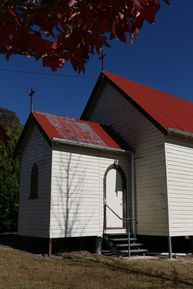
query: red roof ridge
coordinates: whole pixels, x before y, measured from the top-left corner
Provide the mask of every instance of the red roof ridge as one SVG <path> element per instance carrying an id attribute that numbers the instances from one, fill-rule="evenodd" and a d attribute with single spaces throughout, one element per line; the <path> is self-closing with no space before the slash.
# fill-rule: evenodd
<path id="1" fill-rule="evenodd" d="M 123 79 L 128 82 L 130 82 L 138 86 L 144 87 L 146 89 L 151 90 L 155 92 L 157 92 L 164 95 L 169 95 L 167 96 L 172 97 L 180 101 L 188 103 L 192 105 L 193 105 L 193 102 L 174 95 L 168 92 L 160 90 L 161 89 L 154 88 L 149 86 L 142 83 L 140 83 L 136 81 L 128 79 L 126 77 L 118 75 L 115 74 L 105 70 L 104 72 L 103 70 L 103 74 L 108 78 L 109 78 L 111 81 L 113 76 L 115 77 L 119 77 Z"/>
<path id="2" fill-rule="evenodd" d="M 185 100 L 180 98 L 161 91 L 127 79 L 123 77 L 114 74 L 104 70 L 103 74 L 106 79 L 133 105 L 164 133 L 170 128 L 178 130 L 184 132 L 188 132 L 193 133 L 193 102 Z M 88 109 L 88 105 L 83 114 L 84 116 Z"/>
<path id="3" fill-rule="evenodd" d="M 38 114 L 48 116 L 59 118 L 63 118 L 64 119 L 73 121 L 78 122 L 90 123 L 98 125 L 102 125 L 99 123 L 98 123 L 91 121 L 80 119 L 66 116 L 62 115 L 58 115 L 50 113 L 37 111 L 38 110 L 33 110 L 32 113 L 34 116 L 35 118 L 36 114 Z"/>

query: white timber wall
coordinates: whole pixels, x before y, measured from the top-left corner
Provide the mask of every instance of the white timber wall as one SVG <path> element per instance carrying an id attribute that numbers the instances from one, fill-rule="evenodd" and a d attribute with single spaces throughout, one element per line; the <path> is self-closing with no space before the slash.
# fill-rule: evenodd
<path id="1" fill-rule="evenodd" d="M 74 237 L 89 236 L 102 236 L 103 232 L 104 215 L 103 196 L 103 181 L 105 172 L 108 167 L 113 164 L 115 160 L 118 160 L 120 165 L 129 179 L 130 164 L 128 155 L 104 154 L 99 151 L 95 150 L 71 147 L 63 145 L 63 147 L 59 146 L 54 148 L 52 154 L 52 163 L 51 206 L 50 229 L 50 238 Z"/>
<path id="2" fill-rule="evenodd" d="M 38 128 L 34 126 L 28 138 L 23 150 L 22 155 L 21 171 L 20 182 L 20 190 L 19 213 L 19 217 L 18 232 L 20 235 L 36 237 L 49 238 L 50 201 L 51 177 L 51 148 L 43 136 Z M 38 167 L 39 171 L 38 190 L 38 199 L 30 199 L 31 171 L 35 162 Z"/>
<path id="3" fill-rule="evenodd" d="M 169 231 L 168 226 L 167 188 L 166 183 L 165 157 L 164 146 L 164 135 L 140 112 L 131 104 L 114 88 L 109 84 L 107 82 L 98 94 L 97 99 L 87 117 L 89 120 L 112 126 L 117 133 L 127 142 L 129 146 L 135 150 L 136 182 L 136 196 L 137 218 L 137 233 L 143 235 L 150 235 L 167 236 Z"/>
<path id="4" fill-rule="evenodd" d="M 170 139 L 165 145 L 166 157 L 167 180 L 168 192 L 169 218 L 170 236 L 186 236 L 193 235 L 193 144 L 183 141 Z"/>

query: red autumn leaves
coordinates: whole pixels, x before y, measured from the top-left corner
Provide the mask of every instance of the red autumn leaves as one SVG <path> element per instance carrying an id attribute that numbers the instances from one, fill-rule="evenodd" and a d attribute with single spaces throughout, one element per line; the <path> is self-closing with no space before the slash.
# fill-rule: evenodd
<path id="1" fill-rule="evenodd" d="M 145 20 L 152 24 L 155 20 L 156 14 L 160 7 L 160 0 L 61 0 L 30 0 L 26 1 L 18 0 L 1 0 L 0 5 L 0 53 L 2 53 L 8 58 L 14 54 L 34 56 L 37 59 L 41 59 L 44 66 L 48 66 L 53 70 L 63 66 L 66 61 L 70 61 L 75 71 L 81 72 L 85 70 L 85 65 L 89 59 L 90 55 L 96 51 L 100 53 L 103 46 L 109 46 L 109 40 L 116 39 L 126 42 L 136 36 L 142 27 Z M 168 3 L 170 0 L 162 0 Z"/>

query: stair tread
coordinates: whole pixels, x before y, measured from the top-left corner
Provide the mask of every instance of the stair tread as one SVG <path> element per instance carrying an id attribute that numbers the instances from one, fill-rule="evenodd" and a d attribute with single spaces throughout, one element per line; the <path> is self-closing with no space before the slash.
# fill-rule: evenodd
<path id="1" fill-rule="evenodd" d="M 108 232 L 110 233 L 104 233 L 104 235 L 106 235 L 110 236 L 108 235 L 113 236 L 118 236 L 116 235 L 123 236 L 128 236 L 128 233 L 112 233 Z"/>
<path id="2" fill-rule="evenodd" d="M 128 235 L 128 233 L 118 233 L 114 234 L 110 233 L 105 235 L 114 236 L 116 237 L 117 236 L 127 237 Z M 130 235 L 132 235 L 131 232 Z"/>
<path id="3" fill-rule="evenodd" d="M 145 253 L 149 251 L 146 249 L 132 249 L 131 248 L 130 253 Z M 126 253 L 124 254 L 128 253 L 128 250 L 120 250 L 121 253 Z"/>
<path id="4" fill-rule="evenodd" d="M 114 242 L 128 241 L 128 237 L 126 238 L 110 238 L 108 239 Z M 130 238 L 130 241 L 135 241 L 138 239 L 134 238 Z"/>
<path id="5" fill-rule="evenodd" d="M 131 247 L 143 246 L 143 244 L 141 243 L 131 243 L 130 246 Z M 116 247 L 126 247 L 127 246 L 128 248 L 128 243 L 124 243 L 126 244 L 116 244 Z"/>

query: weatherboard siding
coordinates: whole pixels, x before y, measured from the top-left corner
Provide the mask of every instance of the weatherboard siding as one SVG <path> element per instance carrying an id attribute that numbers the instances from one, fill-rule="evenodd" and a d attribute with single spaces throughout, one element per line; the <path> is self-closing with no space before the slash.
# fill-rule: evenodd
<path id="1" fill-rule="evenodd" d="M 51 168 L 51 148 L 39 130 L 36 126 L 34 126 L 29 136 L 22 153 L 21 173 L 20 180 L 20 195 L 19 216 L 19 220 L 18 231 L 19 235 L 47 238 L 49 237 L 50 202 Z M 36 163 L 38 167 L 39 171 L 38 192 L 38 199 L 30 199 L 30 194 L 31 172 L 34 163 Z"/>
<path id="2" fill-rule="evenodd" d="M 130 164 L 128 160 L 128 156 L 115 155 L 109 154 L 103 154 L 98 151 L 70 147 L 65 145 L 62 147 L 53 149 L 52 156 L 52 163 L 51 206 L 50 229 L 50 237 L 53 238 L 72 237 L 91 236 L 102 236 L 103 232 L 104 213 L 103 198 L 103 185 L 104 175 L 107 168 L 114 163 L 115 160 L 118 159 L 127 176 L 129 175 Z"/>
<path id="3" fill-rule="evenodd" d="M 115 131 L 124 139 L 131 148 L 135 150 L 136 189 L 137 226 L 137 233 L 143 235 L 168 235 L 168 217 L 167 196 L 166 179 L 165 164 L 164 141 L 164 136 L 157 127 L 156 127 L 140 112 L 109 84 L 107 82 L 100 91 L 100 95 L 87 115 L 88 120 L 93 121 L 112 126 Z"/>
<path id="4" fill-rule="evenodd" d="M 189 142 L 185 141 L 175 140 L 169 139 L 165 145 L 166 157 L 167 179 L 168 195 L 169 213 L 170 235 L 173 236 L 184 236 L 193 235 L 193 144 Z"/>

